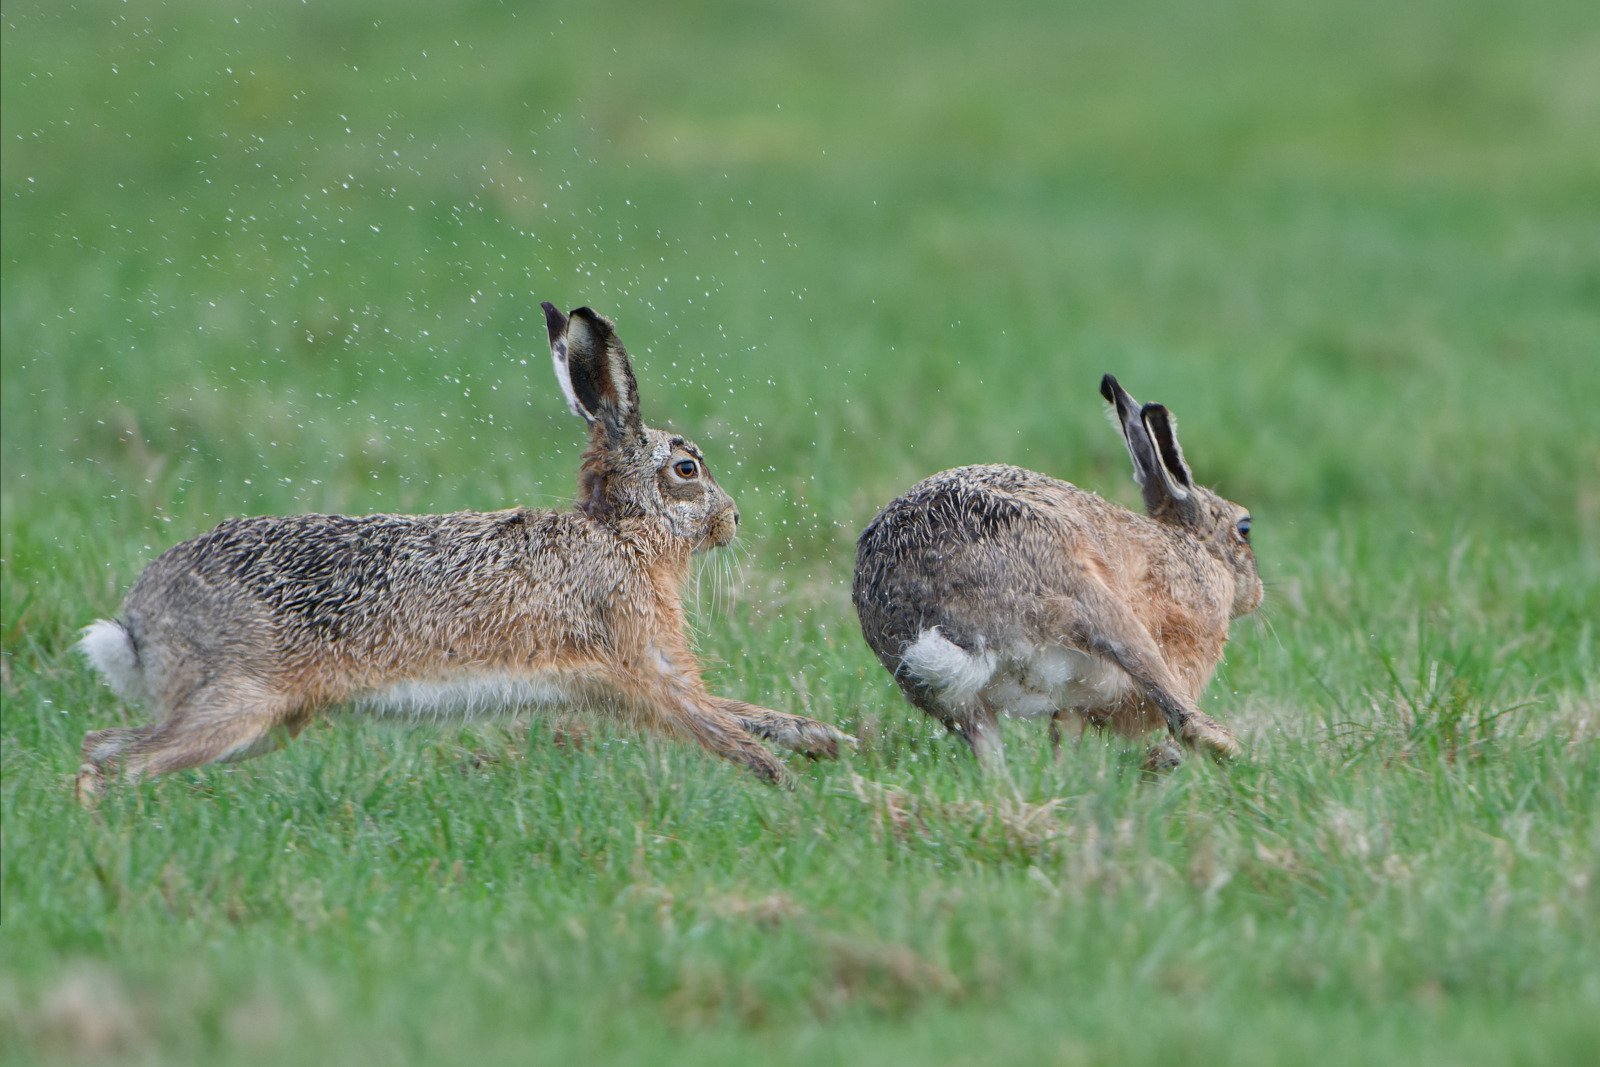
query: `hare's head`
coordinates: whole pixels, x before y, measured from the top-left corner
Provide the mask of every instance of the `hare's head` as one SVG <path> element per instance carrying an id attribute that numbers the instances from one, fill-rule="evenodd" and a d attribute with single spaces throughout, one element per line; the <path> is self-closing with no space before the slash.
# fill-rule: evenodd
<path id="1" fill-rule="evenodd" d="M 1141 487 L 1148 516 L 1157 521 L 1179 528 L 1230 567 L 1236 577 L 1232 613 L 1236 617 L 1255 611 L 1264 595 L 1249 537 L 1251 517 L 1246 509 L 1195 483 L 1177 439 L 1174 418 L 1164 405 L 1150 403 L 1140 406 L 1109 373 L 1102 378 L 1101 395 L 1115 407 L 1115 417 L 1133 463 L 1135 478 Z"/>
<path id="2" fill-rule="evenodd" d="M 697 447 L 685 438 L 645 426 L 640 415 L 637 384 L 628 356 L 610 320 L 583 306 L 564 314 L 550 302 L 543 302 L 556 374 L 570 409 L 590 425 L 590 441 L 581 461 L 577 506 L 597 522 L 610 523 L 632 518 L 658 517 L 675 536 L 689 542 L 695 550 L 724 546 L 734 538 L 739 520 L 737 508 L 709 471 Z"/>

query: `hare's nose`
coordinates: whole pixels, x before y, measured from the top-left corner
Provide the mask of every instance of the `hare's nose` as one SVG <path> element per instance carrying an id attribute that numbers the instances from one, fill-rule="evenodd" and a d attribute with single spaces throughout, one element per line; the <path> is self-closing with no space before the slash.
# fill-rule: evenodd
<path id="1" fill-rule="evenodd" d="M 733 520 L 736 527 L 738 527 L 740 520 L 740 515 L 735 509 L 733 516 Z"/>

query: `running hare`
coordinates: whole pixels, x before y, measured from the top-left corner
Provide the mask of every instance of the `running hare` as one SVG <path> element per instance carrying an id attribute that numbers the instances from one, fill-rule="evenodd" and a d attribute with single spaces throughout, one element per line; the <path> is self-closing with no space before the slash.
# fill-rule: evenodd
<path id="1" fill-rule="evenodd" d="M 404 515 L 237 518 L 169 550 L 147 567 L 125 600 L 121 621 L 100 620 L 86 628 L 80 647 L 122 697 L 145 700 L 160 719 L 150 726 L 87 732 L 77 784 L 80 797 L 92 801 L 109 770 L 135 777 L 258 755 L 293 737 L 323 708 L 343 703 L 363 712 L 407 718 L 464 718 L 553 705 L 585 705 L 634 724 L 683 735 L 772 782 L 784 779 L 783 768 L 757 737 L 812 756 L 834 756 L 846 735 L 823 723 L 710 695 L 685 632 L 681 592 L 693 552 L 730 543 L 740 517 L 692 442 L 642 424 L 634 372 L 612 322 L 583 306 L 566 315 L 544 303 L 555 373 L 571 410 L 589 423 L 589 444 L 580 461 L 576 510 Z"/>
<path id="2" fill-rule="evenodd" d="M 1015 467 L 988 464 L 945 471 L 920 483 L 880 512 L 859 538 L 853 598 L 868 643 L 911 701 L 967 740 L 982 764 L 1001 763 L 997 715 L 1052 718 L 1052 739 L 1059 745 L 1062 724 L 1075 737 L 1089 724 L 1134 737 L 1165 725 L 1174 738 L 1223 758 L 1239 754 L 1235 738 L 1196 706 L 1222 656 L 1230 620 L 1255 610 L 1264 593 L 1249 542 L 1250 519 L 1246 510 L 1195 484 L 1177 441 L 1172 415 L 1160 404 L 1138 405 L 1109 374 L 1101 382 L 1101 394 L 1113 405 L 1149 515 L 1143 517 L 1070 484 Z M 1175 758 L 1163 744 L 1150 753 L 1157 766 Z"/>

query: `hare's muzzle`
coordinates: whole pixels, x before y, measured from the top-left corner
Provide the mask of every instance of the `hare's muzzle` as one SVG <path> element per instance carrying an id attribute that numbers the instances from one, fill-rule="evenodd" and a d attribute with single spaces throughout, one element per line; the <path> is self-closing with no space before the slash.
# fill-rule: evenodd
<path id="1" fill-rule="evenodd" d="M 731 504 L 711 516 L 703 548 L 720 548 L 730 544 L 736 537 L 740 521 L 740 517 L 736 507 Z"/>

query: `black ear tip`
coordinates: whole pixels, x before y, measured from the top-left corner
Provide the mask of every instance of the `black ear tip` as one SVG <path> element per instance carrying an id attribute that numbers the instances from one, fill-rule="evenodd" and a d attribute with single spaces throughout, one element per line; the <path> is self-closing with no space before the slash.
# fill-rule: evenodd
<path id="1" fill-rule="evenodd" d="M 585 305 L 573 309 L 569 314 L 570 320 L 582 323 L 596 343 L 604 345 L 612 343 L 616 336 L 615 325 L 612 320 Z"/>
<path id="2" fill-rule="evenodd" d="M 1100 387 L 1101 396 L 1109 403 L 1115 403 L 1117 391 L 1120 387 L 1114 376 L 1108 373 L 1103 375 Z"/>
<path id="3" fill-rule="evenodd" d="M 545 301 L 540 304 L 545 314 L 550 341 L 554 342 L 561 337 L 565 330 L 567 323 L 567 317 L 551 302 Z"/>

